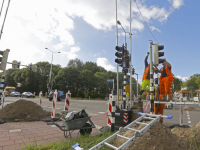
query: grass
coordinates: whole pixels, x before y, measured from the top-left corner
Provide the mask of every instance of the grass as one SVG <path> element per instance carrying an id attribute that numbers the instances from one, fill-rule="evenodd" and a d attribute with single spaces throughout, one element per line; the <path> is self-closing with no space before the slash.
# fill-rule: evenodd
<path id="1" fill-rule="evenodd" d="M 24 148 L 21 149 L 24 150 L 69 150 L 73 148 L 71 147 L 77 143 L 79 143 L 82 149 L 83 147 L 84 149 L 85 150 L 89 150 L 87 149 L 91 148 L 113 134 L 114 133 L 108 132 L 105 132 L 98 134 L 94 136 L 88 135 L 81 136 L 77 138 L 73 138 L 72 140 L 64 141 L 57 141 L 52 143 L 37 145 L 37 142 L 36 142 L 32 144 L 25 144 L 24 142 Z M 106 147 L 103 147 L 99 149 L 102 150 L 107 150 L 110 148 Z"/>
<path id="2" fill-rule="evenodd" d="M 192 136 L 190 140 L 190 144 L 189 142 L 190 146 L 190 149 L 193 150 L 195 147 L 195 150 L 200 150 L 200 142 L 198 138 L 196 136 L 196 130 L 194 127 L 192 130 L 192 134 L 191 132 Z"/>

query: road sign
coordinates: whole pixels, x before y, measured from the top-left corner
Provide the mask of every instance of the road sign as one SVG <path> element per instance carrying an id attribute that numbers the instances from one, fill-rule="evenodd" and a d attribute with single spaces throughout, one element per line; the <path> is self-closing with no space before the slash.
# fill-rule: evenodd
<path id="1" fill-rule="evenodd" d="M 113 79 L 108 79 L 107 82 L 113 82 Z"/>
<path id="2" fill-rule="evenodd" d="M 21 87 L 21 83 L 17 83 L 17 87 Z"/>

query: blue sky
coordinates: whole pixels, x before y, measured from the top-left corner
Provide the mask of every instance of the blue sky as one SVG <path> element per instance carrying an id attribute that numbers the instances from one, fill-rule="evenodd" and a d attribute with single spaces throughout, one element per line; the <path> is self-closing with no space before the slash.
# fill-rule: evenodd
<path id="1" fill-rule="evenodd" d="M 116 19 L 115 0 L 41 0 L 19 0 L 17 1 L 11 1 L 4 28 L 0 46 L 0 50 L 10 49 L 8 61 L 11 62 L 14 60 L 20 61 L 25 65 L 42 61 L 47 61 L 51 62 L 51 52 L 44 49 L 47 47 L 53 51 L 60 51 L 60 54 L 54 54 L 53 64 L 59 64 L 63 67 L 67 66 L 70 59 L 78 58 L 85 62 L 88 61 L 96 62 L 98 66 L 103 66 L 106 70 L 116 71 L 115 57 L 116 35 Z M 153 0 L 149 1 L 145 0 L 136 0 L 145 19 L 157 41 L 152 36 L 145 24 L 138 10 L 134 1 L 132 1 L 132 64 L 139 76 L 140 83 L 144 69 L 144 59 L 149 49 L 149 40 L 165 46 L 164 50 L 165 54 L 164 56 L 172 65 L 172 72 L 178 77 L 185 80 L 192 75 L 199 72 L 198 69 L 200 62 L 198 49 L 200 40 L 199 36 L 200 30 L 199 25 L 200 21 L 198 8 L 200 5 L 200 0 Z M 127 32 L 129 32 L 130 0 L 117 0 L 118 6 L 118 18 Z M 119 45 L 124 44 L 124 34 L 122 29 L 119 25 Z M 2 13 L 0 19 L 0 28 L 2 23 L 7 5 L 7 1 L 5 1 Z M 130 42 L 128 35 L 127 37 L 128 50 L 130 50 L 129 46 Z M 7 68 L 11 68 L 11 65 L 7 65 Z M 3 4 L 1 0 L 0 5 Z"/>

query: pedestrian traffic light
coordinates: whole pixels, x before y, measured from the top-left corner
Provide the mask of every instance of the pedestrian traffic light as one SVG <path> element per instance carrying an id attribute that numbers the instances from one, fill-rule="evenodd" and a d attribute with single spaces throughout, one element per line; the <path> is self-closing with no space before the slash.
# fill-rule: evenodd
<path id="1" fill-rule="evenodd" d="M 120 46 L 116 46 L 116 48 L 114 48 L 118 51 L 115 53 L 115 57 L 116 55 L 117 57 L 115 60 L 115 61 L 118 65 L 122 67 L 123 65 L 123 56 L 124 50 L 124 46 L 123 44 L 120 48 Z"/>
<path id="2" fill-rule="evenodd" d="M 132 75 L 136 74 L 135 73 L 135 69 L 133 67 L 132 69 Z"/>
<path id="3" fill-rule="evenodd" d="M 162 45 L 154 44 L 154 63 L 157 67 L 161 62 L 162 64 L 164 61 L 164 59 L 159 59 L 159 57 L 164 56 L 164 52 L 157 52 L 164 49 L 164 45 Z"/>
<path id="4" fill-rule="evenodd" d="M 7 61 L 8 55 L 8 54 L 10 51 L 11 50 L 7 49 L 3 51 L 0 51 L 0 55 L 2 55 L 2 57 L 0 57 L 0 62 L 1 62 L 0 66 L 0 70 L 5 70 L 6 68 Z"/>

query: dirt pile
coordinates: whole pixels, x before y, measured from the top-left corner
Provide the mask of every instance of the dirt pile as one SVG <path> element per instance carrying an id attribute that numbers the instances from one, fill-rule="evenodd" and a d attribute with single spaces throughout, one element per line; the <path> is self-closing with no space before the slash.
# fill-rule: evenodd
<path id="1" fill-rule="evenodd" d="M 184 108 L 184 110 L 196 111 L 200 111 L 200 108 L 194 108 L 186 105 Z"/>
<path id="2" fill-rule="evenodd" d="M 180 138 L 171 132 L 169 128 L 167 128 L 163 125 L 158 122 L 157 122 L 148 130 L 140 137 L 137 138 L 126 150 L 149 150 L 188 150 L 188 143 L 186 143 Z M 118 147 L 127 141 L 121 138 L 117 138 L 114 142 L 114 145 Z M 129 130 L 122 135 L 129 138 L 133 136 L 134 136 L 134 132 Z M 138 124 L 132 127 L 132 128 L 141 130 L 144 126 L 145 125 L 138 125 Z"/>
<path id="3" fill-rule="evenodd" d="M 15 102 L 7 105 L 1 110 L 0 111 L 0 119 L 6 120 L 7 122 L 18 121 L 39 121 L 45 118 L 50 118 L 51 116 L 51 112 L 46 112 L 48 111 L 43 110 L 43 108 L 39 106 L 39 105 L 33 102 L 25 100 L 19 100 Z M 61 116 L 60 114 L 56 114 L 56 117 L 60 117 Z"/>

